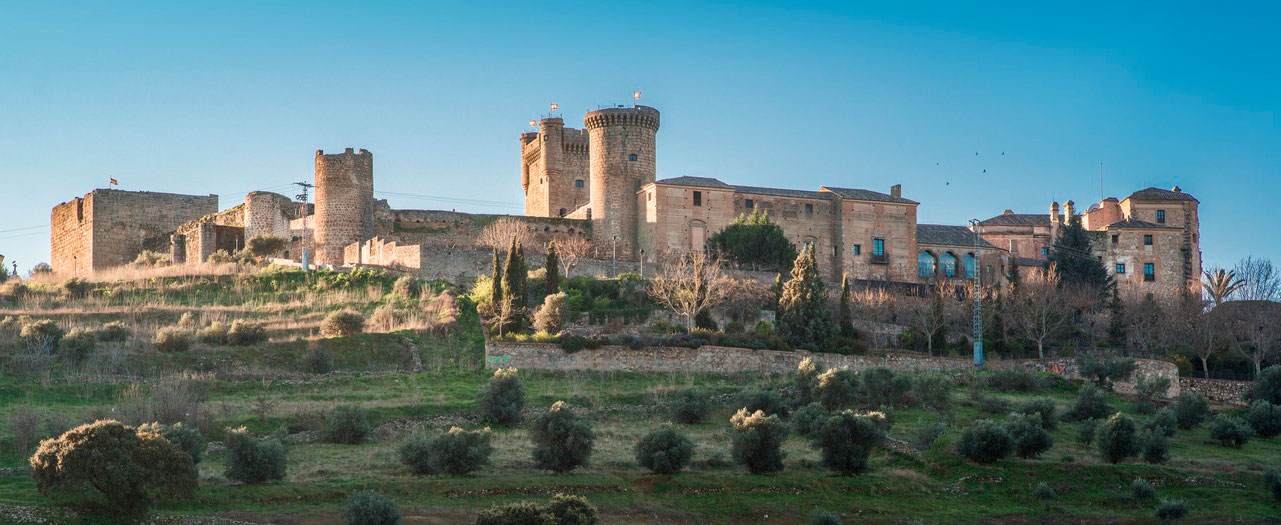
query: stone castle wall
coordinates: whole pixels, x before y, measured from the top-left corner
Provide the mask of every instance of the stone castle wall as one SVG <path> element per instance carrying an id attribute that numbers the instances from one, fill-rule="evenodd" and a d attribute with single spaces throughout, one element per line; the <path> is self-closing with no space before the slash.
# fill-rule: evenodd
<path id="1" fill-rule="evenodd" d="M 243 204 L 186 223 L 176 228 L 170 238 L 170 257 L 175 264 L 202 264 L 216 251 L 223 250 L 229 253 L 233 253 L 243 248 L 245 241 L 244 230 L 245 207 Z"/>
<path id="2" fill-rule="evenodd" d="M 217 195 L 199 196 L 164 193 L 98 189 L 83 197 L 54 207 L 51 218 L 51 258 L 55 272 L 79 275 L 131 263 L 143 249 L 167 251 L 169 242 L 169 234 L 185 223 L 219 212 Z"/>

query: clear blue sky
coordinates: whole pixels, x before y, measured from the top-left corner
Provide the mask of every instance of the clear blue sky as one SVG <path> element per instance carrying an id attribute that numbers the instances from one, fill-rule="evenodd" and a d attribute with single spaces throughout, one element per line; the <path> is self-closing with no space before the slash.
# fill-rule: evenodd
<path id="1" fill-rule="evenodd" d="M 285 190 L 283 184 L 312 178 L 314 150 L 362 146 L 374 152 L 376 189 L 459 200 L 390 199 L 393 207 L 520 214 L 518 134 L 554 100 L 570 125 L 580 126 L 585 110 L 626 101 L 636 88 L 663 114 L 658 157 L 659 176 L 708 176 L 739 184 L 804 188 L 833 185 L 882 190 L 901 182 L 906 196 L 921 202 L 920 222 L 960 223 L 1006 210 L 1044 213 L 1051 199 L 1093 203 L 1099 198 L 1099 162 L 1105 163 L 1104 193 L 1121 197 L 1142 187 L 1179 185 L 1201 200 L 1202 246 L 1208 266 L 1255 254 L 1281 262 L 1281 240 L 1274 208 L 1281 197 L 1281 38 L 1275 26 L 1281 11 L 1276 3 L 1129 6 L 1123 2 L 1073 5 L 1059 9 L 949 2 L 859 8 L 840 3 L 800 8 L 693 2 L 563 3 L 544 1 L 475 8 L 468 1 L 446 4 L 210 3 L 8 3 L 0 20 L 0 251 L 25 269 L 47 258 L 50 207 L 119 178 L 123 189 L 221 195 L 224 209 L 255 189 Z"/>

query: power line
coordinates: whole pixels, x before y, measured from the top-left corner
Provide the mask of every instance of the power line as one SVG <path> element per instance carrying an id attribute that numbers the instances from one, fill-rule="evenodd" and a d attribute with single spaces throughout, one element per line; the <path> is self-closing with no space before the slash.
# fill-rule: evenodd
<path id="1" fill-rule="evenodd" d="M 484 206 L 507 208 L 518 209 L 522 207 L 518 204 L 508 202 L 438 196 L 386 191 L 376 191 L 373 193 L 382 195 L 405 198 L 465 204 Z"/>
<path id="2" fill-rule="evenodd" d="M 31 226 L 27 227 L 17 228 L 6 230 L 0 230 L 0 233 L 4 233 L 18 231 L 34 229 L 39 228 L 47 228 L 51 226 L 48 224 L 43 224 L 45 225 Z"/>

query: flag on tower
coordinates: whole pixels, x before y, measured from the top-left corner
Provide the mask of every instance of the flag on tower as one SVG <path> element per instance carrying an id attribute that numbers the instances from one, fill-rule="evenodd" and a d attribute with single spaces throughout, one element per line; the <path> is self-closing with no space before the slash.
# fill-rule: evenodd
<path id="1" fill-rule="evenodd" d="M 531 127 L 535 127 L 537 124 L 535 120 L 531 119 L 529 122 L 529 126 Z"/>
<path id="2" fill-rule="evenodd" d="M 633 93 L 633 97 L 635 100 L 639 100 L 641 97 L 642 93 L 640 91 L 636 91 Z"/>
<path id="3" fill-rule="evenodd" d="M 113 178 L 109 178 L 109 184 L 112 185 L 118 185 L 118 183 L 117 179 Z"/>
<path id="4" fill-rule="evenodd" d="M 558 104 L 556 103 L 551 103 L 550 106 L 551 111 L 555 111 L 558 110 Z"/>

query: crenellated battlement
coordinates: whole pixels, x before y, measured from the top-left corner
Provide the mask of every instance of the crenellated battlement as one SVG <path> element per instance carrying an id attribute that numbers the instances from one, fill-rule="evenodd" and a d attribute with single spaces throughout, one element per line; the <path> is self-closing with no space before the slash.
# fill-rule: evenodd
<path id="1" fill-rule="evenodd" d="M 639 106 L 629 108 L 625 107 L 607 108 L 588 112 L 585 116 L 585 127 L 589 130 L 610 126 L 638 126 L 647 128 L 653 131 L 657 131 L 660 123 L 659 111 L 653 107 Z"/>

